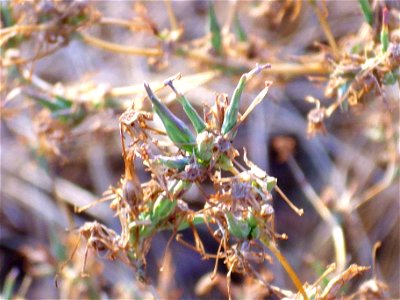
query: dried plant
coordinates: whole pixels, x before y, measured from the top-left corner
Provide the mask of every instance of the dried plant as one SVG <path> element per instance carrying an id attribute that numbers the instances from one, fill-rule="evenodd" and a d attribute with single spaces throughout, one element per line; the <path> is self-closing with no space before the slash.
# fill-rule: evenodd
<path id="1" fill-rule="evenodd" d="M 184 294 L 171 274 L 177 267 L 174 263 L 174 240 L 216 265 L 197 284 L 194 291 L 201 298 L 216 292 L 230 298 L 337 299 L 364 299 L 389 298 L 394 288 L 385 283 L 376 262 L 377 240 L 392 237 L 398 223 L 398 216 L 388 204 L 373 200 L 398 191 L 398 121 L 400 86 L 400 9 L 394 1 L 358 1 L 359 11 L 351 11 L 351 21 L 346 24 L 334 13 L 352 10 L 353 3 L 338 5 L 333 1 L 228 2 L 196 1 L 192 11 L 179 12 L 177 2 L 165 0 L 159 13 L 151 1 L 120 4 L 132 8 L 129 17 L 116 17 L 99 3 L 87 1 L 9 1 L 0 3 L 1 23 L 0 35 L 2 83 L 0 88 L 2 128 L 8 142 L 2 149 L 2 172 L 6 201 L 22 205 L 45 219 L 49 228 L 55 224 L 70 227 L 67 237 L 49 238 L 51 249 L 33 244 L 30 234 L 20 235 L 13 208 L 0 208 L 1 224 L 15 232 L 15 240 L 0 239 L 0 246 L 23 257 L 23 269 L 5 267 L 0 277 L 4 281 L 1 298 L 33 298 L 29 291 L 32 280 L 55 277 L 61 298 L 149 298 L 179 298 Z M 271 151 L 279 168 L 285 165 L 293 176 L 286 180 L 293 181 L 320 219 L 314 235 L 301 237 L 303 244 L 283 252 L 278 245 L 301 230 L 281 216 L 278 195 L 300 217 L 303 213 L 282 191 L 285 180 L 279 180 L 262 169 L 259 156 Z M 82 55 L 82 48 L 100 54 L 99 67 L 115 77 L 128 56 L 138 57 L 141 81 L 148 76 L 149 83 L 121 86 L 91 78 L 86 69 L 71 76 L 49 75 L 46 71 L 68 72 L 61 49 Z M 253 138 L 263 137 L 263 149 L 255 156 L 254 143 L 242 149 L 236 145 L 244 142 L 237 130 L 254 112 Z M 161 233 L 171 235 L 161 256 L 158 280 L 150 279 L 148 258 Z M 105 166 L 120 159 L 119 140 L 121 144 L 124 171 L 116 185 L 110 186 L 99 200 L 93 202 L 113 178 Z M 287 110 L 281 101 L 292 97 L 286 90 L 314 106 L 301 117 L 295 108 Z M 107 278 L 105 270 L 111 266 L 118 269 L 123 265 L 136 274 L 136 280 L 125 283 L 116 278 Z M 233 75 L 241 76 L 231 96 L 221 93 L 209 98 L 222 80 Z M 109 212 L 97 214 L 88 209 L 107 202 L 120 226 L 111 226 Z M 273 270 L 275 261 L 285 270 L 296 289 L 291 291 Z M 386 241 L 386 269 L 392 270 L 392 259 L 398 261 L 398 249 Z M 206 29 L 204 34 L 187 26 L 185 19 L 203 17 Z M 315 171 L 300 159 L 304 147 L 311 158 L 321 182 L 307 179 Z M 123 62 L 119 67 L 103 68 L 104 54 L 111 54 Z M 255 90 L 261 89 L 241 114 L 242 93 Z M 371 248 L 373 277 L 350 285 L 350 280 L 369 271 Z M 202 95 L 189 101 L 186 94 L 210 81 L 213 87 L 199 89 Z M 308 215 L 294 224 L 313 224 L 313 212 L 305 201 Z M 264 114 L 266 106 L 280 112 L 266 124 Z M 287 221 L 295 229 L 279 233 L 274 227 Z M 320 248 L 322 266 L 335 262 L 310 275 L 310 265 L 319 264 Z M 10 153 L 21 148 L 26 151 L 23 163 Z M 102 178 L 103 186 L 83 176 L 83 172 Z M 215 241 L 217 251 L 208 250 L 205 238 Z M 195 205 L 187 200 L 194 189 L 199 197 Z M 233 273 L 243 276 L 243 284 L 234 283 Z M 163 82 L 158 80 L 178 70 L 186 75 L 176 74 Z M 31 157 L 44 168 L 33 171 Z M 103 174 L 93 167 L 100 156 Z M 177 105 L 187 122 L 177 117 Z M 104 136 L 107 147 L 96 145 Z M 93 254 L 106 258 L 110 263 L 96 259 Z M 270 101 L 259 106 L 269 92 Z M 192 233 L 193 243 L 182 233 Z M 267 69 L 268 82 L 260 75 Z M 301 82 L 304 75 L 313 83 Z M 72 215 L 72 207 L 82 215 Z M 341 118 L 348 118 L 342 129 Z M 285 258 L 289 253 L 293 267 Z M 227 274 L 218 270 L 223 264 Z M 51 62 L 41 65 L 44 57 Z M 302 281 L 311 277 L 312 284 Z"/>

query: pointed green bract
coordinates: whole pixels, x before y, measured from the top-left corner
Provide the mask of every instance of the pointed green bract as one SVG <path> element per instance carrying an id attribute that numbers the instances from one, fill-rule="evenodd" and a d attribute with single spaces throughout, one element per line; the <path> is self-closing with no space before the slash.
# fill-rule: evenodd
<path id="1" fill-rule="evenodd" d="M 234 19 L 235 31 L 236 35 L 240 42 L 246 42 L 248 38 L 247 39 L 247 35 L 243 28 L 243 27 L 240 22 L 238 15 L 236 14 Z"/>
<path id="2" fill-rule="evenodd" d="M 197 133 L 201 133 L 206 127 L 206 126 L 203 120 L 191 104 L 186 98 L 183 94 L 179 94 L 178 99 L 179 102 L 182 106 L 185 112 L 192 124 L 196 132 Z"/>
<path id="3" fill-rule="evenodd" d="M 249 71 L 249 72 L 242 75 L 233 93 L 231 100 L 227 109 L 225 113 L 224 119 L 221 130 L 221 134 L 225 135 L 231 131 L 235 126 L 237 124 L 239 111 L 240 101 L 243 90 L 248 80 L 252 78 L 255 75 L 259 73 L 263 70 L 272 66 L 270 64 L 258 65 L 257 63 L 256 67 Z M 234 137 L 236 132 L 231 132 L 230 138 Z"/>
<path id="4" fill-rule="evenodd" d="M 241 96 L 247 80 L 247 74 L 244 74 L 240 79 L 238 84 L 234 91 L 231 101 L 226 112 L 221 130 L 221 132 L 224 136 L 226 134 L 236 125 L 239 111 L 239 107 Z"/>
<path id="5" fill-rule="evenodd" d="M 56 95 L 54 100 L 52 99 L 47 98 L 47 96 L 45 96 L 41 97 L 33 94 L 28 95 L 38 101 L 42 106 L 47 108 L 52 112 L 56 112 L 60 110 L 68 109 L 72 107 L 72 101 L 64 98 L 60 96 Z"/>
<path id="6" fill-rule="evenodd" d="M 373 12 L 368 0 L 358 0 L 360 6 L 365 19 L 368 24 L 372 26 L 373 24 Z"/>
<path id="7" fill-rule="evenodd" d="M 380 39 L 382 46 L 382 51 L 383 53 L 386 52 L 389 46 L 389 41 L 388 22 L 388 16 L 389 12 L 387 8 L 385 6 L 382 13 L 382 27 L 380 35 Z"/>
<path id="8" fill-rule="evenodd" d="M 210 2 L 209 5 L 209 12 L 208 10 L 209 16 L 209 29 L 211 33 L 211 43 L 213 48 L 219 56 L 222 52 L 222 38 L 221 31 L 212 2 Z"/>
<path id="9" fill-rule="evenodd" d="M 197 133 L 201 133 L 206 127 L 206 126 L 203 120 L 191 104 L 183 94 L 177 91 L 177 90 L 173 84 L 173 82 L 171 79 L 166 81 L 165 80 L 164 84 L 168 85 L 173 91 L 176 94 L 178 101 L 182 106 L 185 112 L 192 124 L 196 132 Z"/>
<path id="10" fill-rule="evenodd" d="M 164 126 L 169 137 L 175 145 L 189 152 L 192 152 L 195 146 L 195 138 L 190 130 L 183 121 L 176 117 L 155 95 L 148 84 L 144 82 L 144 86 L 149 97 L 152 103 L 154 111 L 160 118 Z"/>

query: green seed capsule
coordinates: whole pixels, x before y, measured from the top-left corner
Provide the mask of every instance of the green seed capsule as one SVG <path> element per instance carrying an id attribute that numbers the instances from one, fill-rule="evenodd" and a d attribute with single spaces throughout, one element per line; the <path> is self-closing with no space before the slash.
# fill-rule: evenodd
<path id="1" fill-rule="evenodd" d="M 177 146 L 189 152 L 192 152 L 195 146 L 195 138 L 190 130 L 183 121 L 176 117 L 155 95 L 148 84 L 144 83 L 145 88 L 148 95 L 152 103 L 155 112 L 160 118 L 163 123 L 167 133 L 172 142 Z"/>
<path id="2" fill-rule="evenodd" d="M 228 225 L 229 232 L 234 236 L 240 239 L 246 239 L 249 235 L 251 229 L 246 220 L 242 220 L 233 216 L 234 215 L 230 212 L 226 212 L 226 214 L 225 214 Z"/>
<path id="3" fill-rule="evenodd" d="M 171 169 L 175 169 L 180 171 L 184 170 L 185 166 L 189 163 L 189 158 L 187 157 L 172 157 L 160 155 L 157 155 L 154 160 L 155 163 L 164 165 L 166 167 Z"/>
<path id="4" fill-rule="evenodd" d="M 198 134 L 196 138 L 197 148 L 196 156 L 199 159 L 203 162 L 208 162 L 211 160 L 213 152 L 212 150 L 214 141 L 214 138 L 212 134 L 206 131 L 201 132 L 203 133 Z"/>
<path id="5" fill-rule="evenodd" d="M 275 187 L 277 183 L 277 178 L 271 176 L 267 176 L 265 180 L 267 187 L 268 192 L 271 192 Z"/>
<path id="6" fill-rule="evenodd" d="M 230 171 L 234 167 L 232 162 L 228 156 L 224 154 L 222 154 L 219 158 L 216 164 L 216 167 L 223 169 L 221 170 Z"/>
<path id="7" fill-rule="evenodd" d="M 172 212 L 175 208 L 177 204 L 177 200 L 172 201 L 164 196 L 159 196 L 154 204 L 151 218 L 153 223 L 157 224 L 158 223 L 168 217 Z"/>
<path id="8" fill-rule="evenodd" d="M 153 224 L 157 224 L 168 217 L 172 213 L 175 208 L 177 204 L 177 200 L 181 194 L 189 188 L 191 184 L 185 181 L 180 180 L 174 182 L 169 188 L 169 193 L 172 193 L 173 200 L 168 199 L 165 195 L 160 195 L 156 200 L 153 206 L 152 213 L 151 217 Z"/>

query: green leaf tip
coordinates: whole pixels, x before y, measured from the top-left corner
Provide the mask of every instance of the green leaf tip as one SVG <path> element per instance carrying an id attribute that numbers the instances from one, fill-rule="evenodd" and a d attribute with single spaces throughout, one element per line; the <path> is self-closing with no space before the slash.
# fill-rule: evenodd
<path id="1" fill-rule="evenodd" d="M 153 108 L 155 112 L 160 118 L 166 130 L 167 134 L 171 140 L 176 146 L 185 150 L 189 152 L 192 152 L 195 146 L 195 138 L 190 130 L 183 121 L 178 118 L 158 99 L 151 89 L 148 83 L 145 81 L 144 86 L 150 100 L 151 100 Z"/>
<path id="2" fill-rule="evenodd" d="M 368 0 L 358 0 L 360 6 L 365 20 L 371 27 L 373 24 L 373 13 L 372 9 Z"/>
<path id="3" fill-rule="evenodd" d="M 231 101 L 226 111 L 223 123 L 221 130 L 221 133 L 224 135 L 230 132 L 235 126 L 238 120 L 238 116 L 241 96 L 247 82 L 255 75 L 261 72 L 264 69 L 272 67 L 270 64 L 265 64 L 263 65 L 258 65 L 253 69 L 249 72 L 242 75 L 233 93 Z"/>
<path id="4" fill-rule="evenodd" d="M 211 43 L 213 48 L 218 55 L 222 55 L 222 36 L 220 26 L 217 19 L 213 3 L 210 0 L 208 12 L 209 20 L 209 28 L 211 35 Z"/>
<path id="5" fill-rule="evenodd" d="M 165 80 L 164 84 L 169 86 L 173 91 L 176 94 L 178 102 L 180 103 L 183 108 L 183 109 L 193 126 L 196 132 L 196 133 L 200 133 L 204 131 L 206 127 L 206 125 L 195 109 L 183 94 L 177 91 L 177 90 L 173 84 L 172 79 L 170 79 L 166 81 Z"/>

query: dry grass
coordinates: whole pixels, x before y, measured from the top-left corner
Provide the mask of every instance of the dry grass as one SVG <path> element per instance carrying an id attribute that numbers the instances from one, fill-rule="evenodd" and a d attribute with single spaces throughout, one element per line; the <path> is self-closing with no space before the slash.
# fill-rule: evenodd
<path id="1" fill-rule="evenodd" d="M 199 1 L 75 2 L 19 1 L 1 2 L 1 184 L 0 289 L 3 298 L 246 298 L 332 299 L 343 296 L 347 299 L 390 299 L 399 297 L 399 199 L 400 8 L 395 1 L 333 1 L 215 2 Z"/>

